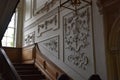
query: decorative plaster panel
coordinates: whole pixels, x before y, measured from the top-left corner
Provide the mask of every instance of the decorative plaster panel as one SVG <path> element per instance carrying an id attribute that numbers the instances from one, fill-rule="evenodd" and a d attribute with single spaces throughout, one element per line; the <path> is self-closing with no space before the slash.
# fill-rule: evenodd
<path id="1" fill-rule="evenodd" d="M 81 74 L 82 76 L 87 77 L 85 76 L 89 76 L 91 75 L 93 71 L 92 71 L 94 66 L 93 61 L 93 44 L 92 27 L 91 11 L 91 7 L 89 6 L 85 6 L 87 7 L 82 8 L 78 11 L 78 15 L 77 15 L 73 12 L 66 14 L 68 15 L 63 16 L 64 35 L 64 62 L 73 69 L 77 72 Z M 92 69 L 91 70 L 91 71 L 88 70 Z"/>
<path id="2" fill-rule="evenodd" d="M 59 36 L 58 35 L 47 39 L 40 42 L 41 47 L 42 46 L 50 52 L 50 53 L 58 58 L 59 56 Z"/>
<path id="3" fill-rule="evenodd" d="M 38 38 L 42 36 L 42 34 L 47 32 L 48 31 L 53 30 L 57 30 L 59 28 L 59 24 L 58 15 L 56 15 L 58 14 L 54 15 L 43 22 L 41 22 L 38 26 L 37 33 L 39 34 L 37 36 Z"/>
<path id="4" fill-rule="evenodd" d="M 32 4 L 32 1 L 30 0 L 26 0 L 24 1 L 25 3 L 25 8 L 24 13 L 25 19 L 24 20 L 26 21 L 32 18 L 32 6 L 31 8 Z"/>
<path id="5" fill-rule="evenodd" d="M 47 12 L 51 10 L 50 9 L 54 7 L 54 6 L 57 2 L 58 1 L 60 0 L 34 0 L 34 13 L 35 15 L 41 13 Z"/>
<path id="6" fill-rule="evenodd" d="M 34 43 L 35 41 L 35 32 L 32 32 L 32 33 L 25 35 L 24 44 L 24 46 L 26 46 Z"/>

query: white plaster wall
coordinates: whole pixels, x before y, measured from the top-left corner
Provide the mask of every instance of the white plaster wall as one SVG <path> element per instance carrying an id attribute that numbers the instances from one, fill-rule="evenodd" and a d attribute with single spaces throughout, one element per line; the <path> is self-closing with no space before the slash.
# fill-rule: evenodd
<path id="1" fill-rule="evenodd" d="M 92 70 L 88 70 L 91 72 L 83 76 L 82 72 L 81 74 L 76 71 L 67 65 L 64 61 L 64 53 L 63 46 L 64 48 L 63 41 L 63 22 L 62 24 L 63 20 L 61 15 L 60 20 L 60 27 L 59 29 L 54 31 L 54 30 L 49 31 L 43 34 L 41 37 L 37 38 L 38 32 L 37 34 L 38 26 L 41 22 L 38 21 L 38 19 L 40 19 L 44 14 L 40 15 L 42 14 L 37 14 L 37 16 L 33 16 L 32 18 L 25 22 L 24 23 L 24 28 L 25 30 L 24 35 L 28 34 L 34 31 L 35 31 L 35 42 L 38 43 L 40 49 L 42 53 L 46 56 L 59 67 L 63 70 L 71 77 L 75 80 L 87 80 L 89 76 L 95 73 L 99 74 L 102 79 L 103 80 L 107 80 L 106 65 L 105 51 L 104 40 L 104 32 L 103 27 L 102 16 L 98 11 L 98 9 L 96 3 L 97 0 L 93 0 L 93 7 L 92 5 L 93 13 L 92 11 L 93 15 L 93 29 L 94 35 L 93 40 L 94 44 L 93 47 L 94 45 L 94 50 L 93 50 L 94 52 L 90 55 L 89 53 L 89 56 L 92 56 L 92 57 L 90 57 L 91 61 L 91 64 L 89 69 L 90 69 Z M 43 47 L 42 47 L 40 42 L 47 39 L 57 35 L 59 35 L 59 40 L 60 38 L 59 43 L 60 43 L 59 48 L 59 52 L 58 56 L 59 56 L 58 58 L 51 54 L 49 50 L 47 50 Z M 61 12 L 61 14 L 65 14 L 69 12 L 69 11 L 70 10 Z M 31 24 L 34 23 L 36 24 L 30 28 L 29 27 L 30 23 Z M 96 61 L 95 65 L 93 60 L 92 62 L 93 57 L 96 57 L 95 58 L 95 63 Z M 54 12 L 53 16 L 55 14 Z M 95 56 L 92 55 L 95 54 Z M 95 68 L 92 67 L 95 66 Z M 49 15 L 50 11 L 48 14 Z M 30 8 L 32 8 L 31 6 Z"/>
<path id="2" fill-rule="evenodd" d="M 103 17 L 99 12 L 99 10 L 96 4 L 96 1 L 98 0 L 93 0 L 93 19 L 94 33 L 94 40 L 95 44 L 94 42 L 95 46 L 95 55 L 96 69 L 96 73 L 99 74 L 102 79 L 103 80 L 107 80 L 107 76 L 106 61 L 105 52 L 104 37 L 104 32 L 103 21 Z"/>
<path id="3" fill-rule="evenodd" d="M 22 47 L 23 35 L 23 0 L 20 0 L 20 2 L 17 8 L 16 13 L 17 21 L 16 19 L 17 24 L 16 27 L 17 25 L 16 34 L 16 47 L 22 48 L 20 47 Z"/>
<path id="4" fill-rule="evenodd" d="M 72 11 L 67 9 L 66 9 L 62 11 L 61 10 L 60 17 L 60 28 L 57 30 L 53 31 L 53 30 L 45 32 L 46 33 L 42 34 L 42 36 L 38 38 L 36 38 L 36 42 L 37 42 L 42 53 L 47 57 L 59 67 L 72 78 L 75 80 L 87 80 L 89 77 L 90 76 L 93 74 L 94 74 L 95 68 L 94 68 L 93 53 L 94 55 L 93 49 L 93 45 L 92 42 L 90 44 L 92 45 L 89 49 L 91 50 L 88 50 L 89 52 L 88 51 L 86 55 L 89 56 L 89 65 L 87 66 L 87 70 L 83 70 L 79 68 L 79 69 L 74 66 L 70 66 L 69 63 L 65 62 L 68 60 L 66 59 L 65 61 L 64 57 L 65 59 L 65 55 L 67 57 L 65 54 L 65 53 L 63 49 L 65 48 L 63 42 L 64 44 L 63 37 L 64 32 L 63 25 L 63 16 L 64 16 Z M 45 41 L 50 38 L 56 35 L 59 35 L 59 42 L 60 40 L 59 44 L 60 42 L 59 47 L 59 56 L 58 58 L 53 55 L 55 53 L 51 53 L 49 50 L 45 49 L 41 43 L 41 41 Z M 92 37 L 92 27 L 90 27 L 90 34 Z M 91 38 L 91 41 L 93 40 L 91 36 L 90 40 Z"/>

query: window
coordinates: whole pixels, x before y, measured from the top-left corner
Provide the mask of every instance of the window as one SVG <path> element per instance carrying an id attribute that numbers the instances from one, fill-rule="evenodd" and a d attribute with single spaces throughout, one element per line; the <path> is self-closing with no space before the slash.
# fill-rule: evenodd
<path id="1" fill-rule="evenodd" d="M 16 26 L 16 14 L 14 13 L 10 22 L 6 31 L 2 40 L 2 46 L 11 47 L 15 47 L 15 40 Z"/>

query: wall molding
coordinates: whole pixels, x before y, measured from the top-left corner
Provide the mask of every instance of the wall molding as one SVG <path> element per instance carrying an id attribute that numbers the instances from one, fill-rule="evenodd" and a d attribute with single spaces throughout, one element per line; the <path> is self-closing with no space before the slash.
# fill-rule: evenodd
<path id="1" fill-rule="evenodd" d="M 32 0 L 25 0 L 24 3 L 25 1 L 24 8 L 25 8 L 24 13 L 25 14 L 24 17 L 24 22 L 25 22 L 29 21 L 32 17 Z M 28 15 L 29 12 L 29 17 Z"/>
<path id="2" fill-rule="evenodd" d="M 53 36 L 49 38 L 43 40 L 39 42 L 39 44 L 50 52 L 53 56 L 57 57 L 57 60 L 59 58 L 59 54 L 60 50 L 58 49 L 60 49 L 59 45 L 60 47 L 59 36 L 60 35 L 56 35 L 54 36 Z"/>
<path id="3" fill-rule="evenodd" d="M 64 63 L 68 65 L 71 68 L 81 75 L 85 77 L 88 76 L 86 77 L 90 76 L 92 74 L 92 70 L 90 73 L 89 70 L 89 69 L 93 69 L 94 67 L 94 62 L 93 64 L 94 58 L 92 57 L 94 57 L 93 48 L 94 48 L 93 43 L 93 34 L 92 29 L 93 31 L 92 24 L 91 9 L 91 5 L 90 5 L 79 9 L 78 11 L 78 15 L 74 15 L 76 14 L 73 12 L 71 12 L 63 16 L 63 21 L 64 41 L 63 40 L 64 44 Z M 89 56 L 90 53 L 92 56 Z M 87 66 L 92 66 L 90 67 Z M 84 76 L 85 74 L 86 76 Z M 94 73 L 94 70 L 93 71 Z"/>
<path id="4" fill-rule="evenodd" d="M 56 14 L 52 16 L 47 19 L 39 24 L 37 27 L 37 31 L 38 35 L 37 38 L 41 37 L 42 35 L 43 34 L 49 31 L 53 30 L 54 31 L 58 29 L 59 29 L 59 20 L 58 16 L 59 18 L 58 14 Z"/>
<path id="5" fill-rule="evenodd" d="M 35 7 L 39 5 L 37 5 L 37 0 L 35 0 L 33 1 L 34 9 L 33 14 L 36 15 L 42 13 L 44 13 L 50 11 L 51 8 L 55 6 L 54 5 L 60 0 L 47 0 L 42 4 L 39 6 L 39 8 L 37 8 Z M 38 0 L 38 1 L 42 2 L 39 0 Z"/>
<path id="6" fill-rule="evenodd" d="M 64 46 L 64 52 L 67 48 L 70 52 L 74 52 L 74 53 L 73 55 L 69 55 L 68 57 L 68 61 L 70 60 L 71 62 L 71 60 L 75 63 L 77 64 L 74 64 L 77 66 L 81 63 L 77 63 L 75 62 L 74 58 L 76 57 L 77 59 L 77 56 L 80 56 L 79 57 L 85 53 L 80 53 L 80 55 L 74 55 L 79 52 L 81 52 L 81 50 L 86 48 L 90 43 L 89 44 L 88 37 L 90 36 L 89 33 L 89 28 L 90 28 L 89 24 L 89 20 L 90 16 L 89 15 L 88 8 L 82 12 L 78 13 L 80 14 L 76 16 L 74 13 L 70 13 L 64 16 L 63 18 L 64 20 L 63 19 L 64 23 L 63 21 L 64 25 L 64 44 L 65 48 Z M 85 61 L 88 61 L 88 57 L 86 55 L 87 59 L 86 57 L 87 60 Z M 79 23 L 76 23 L 77 22 Z"/>
<path id="7" fill-rule="evenodd" d="M 30 33 L 26 35 L 25 34 L 24 42 L 24 46 L 27 46 L 35 43 L 35 31 L 34 31 Z"/>
<path id="8" fill-rule="evenodd" d="M 45 20 L 53 15 L 58 13 L 58 7 L 56 7 L 56 8 L 52 10 L 38 19 L 29 25 L 24 27 L 24 31 L 26 31 L 36 26 L 41 23 L 41 22 Z"/>

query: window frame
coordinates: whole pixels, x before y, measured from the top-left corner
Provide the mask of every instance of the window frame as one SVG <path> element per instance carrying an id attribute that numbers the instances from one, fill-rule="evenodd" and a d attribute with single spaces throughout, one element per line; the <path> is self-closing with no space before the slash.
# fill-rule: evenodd
<path id="1" fill-rule="evenodd" d="M 2 45 L 4 47 L 16 47 L 16 40 L 17 28 L 17 12 L 13 13 L 13 15 L 10 22 L 9 21 L 8 27 L 5 33 L 3 37 L 4 38 L 6 38 L 6 39 L 5 43 L 3 40 L 2 38 Z M 8 35 L 6 32 L 8 32 L 9 29 L 13 29 L 13 37 L 9 36 Z M 9 46 L 11 45 L 8 45 L 9 41 L 8 43 L 7 38 L 11 38 L 14 40 L 12 40 L 13 44 L 14 45 Z M 13 26 L 11 26 L 9 25 L 12 20 L 14 20 L 14 21 Z M 3 45 L 3 44 L 4 43 L 6 44 Z M 14 16 L 14 19 L 13 18 Z"/>

